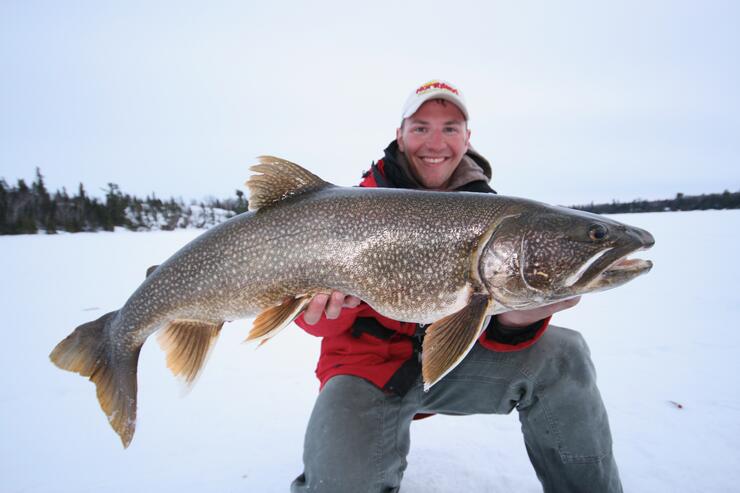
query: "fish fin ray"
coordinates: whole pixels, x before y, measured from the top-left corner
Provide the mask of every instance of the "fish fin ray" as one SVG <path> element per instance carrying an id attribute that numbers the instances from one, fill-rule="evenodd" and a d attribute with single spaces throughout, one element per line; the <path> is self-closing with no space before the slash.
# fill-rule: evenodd
<path id="1" fill-rule="evenodd" d="M 468 304 L 462 309 L 430 325 L 426 331 L 422 349 L 422 373 L 425 391 L 427 390 L 458 365 L 471 349 L 477 340 L 482 329 L 491 300 L 486 294 L 474 294 Z"/>
<path id="2" fill-rule="evenodd" d="M 259 156 L 260 163 L 252 166 L 251 170 L 257 173 L 251 176 L 245 183 L 250 192 L 248 203 L 249 210 L 257 210 L 279 202 L 285 199 L 333 185 L 327 182 L 300 166 L 287 160 L 271 156 Z"/>
<path id="3" fill-rule="evenodd" d="M 188 385 L 192 385 L 203 367 L 224 323 L 223 321 L 216 323 L 198 320 L 185 320 L 179 319 L 170 321 L 166 327 L 160 331 L 157 338 L 160 345 L 167 355 L 167 366 L 175 376 L 183 378 Z"/>
<path id="4" fill-rule="evenodd" d="M 125 449 L 129 445 L 135 432 L 137 392 L 137 383 L 136 378 L 138 361 L 141 345 L 125 354 L 114 354 L 113 349 L 106 341 L 104 330 L 109 321 L 118 312 L 110 312 L 96 320 L 81 325 L 54 348 L 50 355 L 51 361 L 60 368 L 88 377 L 96 386 L 96 394 L 100 405 L 114 431 L 118 434 Z"/>
<path id="5" fill-rule="evenodd" d="M 259 341 L 259 346 L 265 343 L 292 322 L 305 308 L 311 299 L 311 296 L 304 296 L 290 299 L 277 306 L 269 308 L 261 312 L 255 319 L 248 336 L 244 342 Z"/>
<path id="6" fill-rule="evenodd" d="M 100 364 L 89 378 L 96 384 L 96 393 L 98 400 L 112 427 L 120 437 L 124 448 L 128 447 L 133 437 L 135 431 L 137 408 L 137 367 L 141 346 L 137 346 L 127 358 L 109 358 L 116 363 Z"/>

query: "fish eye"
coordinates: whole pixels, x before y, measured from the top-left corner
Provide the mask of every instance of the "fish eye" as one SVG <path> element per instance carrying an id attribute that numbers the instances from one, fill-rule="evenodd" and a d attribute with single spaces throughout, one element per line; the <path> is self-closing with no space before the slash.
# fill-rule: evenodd
<path id="1" fill-rule="evenodd" d="M 594 241 L 599 241 L 604 239 L 608 236 L 608 231 L 606 227 L 600 224 L 593 224 L 589 229 L 588 234 L 590 239 Z"/>

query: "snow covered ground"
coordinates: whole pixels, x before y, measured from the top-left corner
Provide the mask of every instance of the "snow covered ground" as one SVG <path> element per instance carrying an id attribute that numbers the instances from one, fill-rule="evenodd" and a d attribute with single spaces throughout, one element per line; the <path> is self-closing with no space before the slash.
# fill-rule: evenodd
<path id="1" fill-rule="evenodd" d="M 163 354 L 153 340 L 144 346 L 139 365 L 139 417 L 136 435 L 129 449 L 125 451 L 97 405 L 93 384 L 74 374 L 58 370 L 48 360 L 48 352 L 76 326 L 119 307 L 142 280 L 147 267 L 160 262 L 202 231 L 180 230 L 171 232 L 74 234 L 0 237 L 2 344 L 0 348 L 0 492 L 286 492 L 291 479 L 301 472 L 302 437 L 318 386 L 313 374 L 319 341 L 294 328 L 259 349 L 240 343 L 250 328 L 249 320 L 227 324 L 198 383 L 186 396 L 165 366 Z M 737 492 L 740 479 L 740 332 L 735 325 L 740 318 L 738 243 L 740 210 L 614 216 L 620 220 L 648 229 L 657 239 L 655 248 L 638 256 L 655 260 L 653 272 L 622 288 L 585 297 L 577 308 L 556 316 L 555 323 L 581 330 L 589 343 L 599 374 L 601 391 L 609 409 L 618 461 L 627 492 Z M 435 417 L 412 424 L 412 448 L 403 489 L 405 493 L 458 492 L 537 492 L 540 487 L 527 460 L 515 413 L 509 416 Z"/>

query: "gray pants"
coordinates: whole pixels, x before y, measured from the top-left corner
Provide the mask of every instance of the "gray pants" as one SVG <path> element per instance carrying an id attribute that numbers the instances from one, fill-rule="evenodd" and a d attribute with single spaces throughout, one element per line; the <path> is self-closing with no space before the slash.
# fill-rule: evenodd
<path id="1" fill-rule="evenodd" d="M 475 414 L 508 414 L 516 407 L 519 413 L 527 452 L 545 492 L 573 492 L 606 493 L 623 491 L 612 452 L 612 444 L 607 415 L 596 385 L 596 376 L 587 345 L 579 333 L 565 328 L 550 326 L 542 338 L 530 348 L 517 352 L 497 353 L 476 345 L 460 365 L 425 394 L 420 382 L 403 397 L 385 393 L 361 378 L 350 376 L 336 376 L 328 381 L 318 397 L 308 425 L 303 456 L 305 471 L 291 485 L 292 493 L 375 493 L 398 492 L 410 446 L 410 424 L 414 415 L 420 413 Z"/>

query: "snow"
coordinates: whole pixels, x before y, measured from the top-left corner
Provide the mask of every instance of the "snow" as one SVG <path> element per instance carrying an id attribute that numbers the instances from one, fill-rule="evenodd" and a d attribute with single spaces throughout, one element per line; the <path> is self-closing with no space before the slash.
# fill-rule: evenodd
<path id="1" fill-rule="evenodd" d="M 125 215 L 132 228 L 138 231 L 159 230 L 171 230 L 177 228 L 191 228 L 206 229 L 222 222 L 235 215 L 234 211 L 211 206 L 175 204 L 174 210 L 169 210 L 166 204 L 156 208 L 145 202 L 143 202 L 138 210 L 132 206 L 126 208 Z"/>
<path id="2" fill-rule="evenodd" d="M 0 270 L 4 279 L 0 306 L 5 340 L 0 349 L 0 438 L 0 492 L 122 492 L 126 491 L 187 492 L 215 491 L 286 492 L 290 481 L 301 472 L 302 435 L 319 386 L 313 374 L 320 341 L 293 327 L 261 348 L 240 344 L 251 326 L 248 320 L 227 324 L 199 381 L 187 395 L 165 367 L 164 357 L 154 340 L 145 345 L 140 359 L 138 428 L 130 448 L 125 451 L 97 405 L 93 385 L 79 376 L 55 368 L 47 358 L 52 348 L 76 326 L 118 308 L 141 281 L 148 266 L 159 263 L 201 232 L 196 230 L 96 233 L 0 237 Z M 599 374 L 600 388 L 610 414 L 616 454 L 626 492 L 735 492 L 740 481 L 740 357 L 740 333 L 733 324 L 740 318 L 737 251 L 740 210 L 624 215 L 613 217 L 653 232 L 657 242 L 654 248 L 637 256 L 656 261 L 652 273 L 616 290 L 586 296 L 576 308 L 556 316 L 554 323 L 581 330 L 589 343 Z M 435 417 L 412 424 L 412 447 L 403 493 L 541 491 L 524 449 L 515 412 L 508 416 Z"/>

